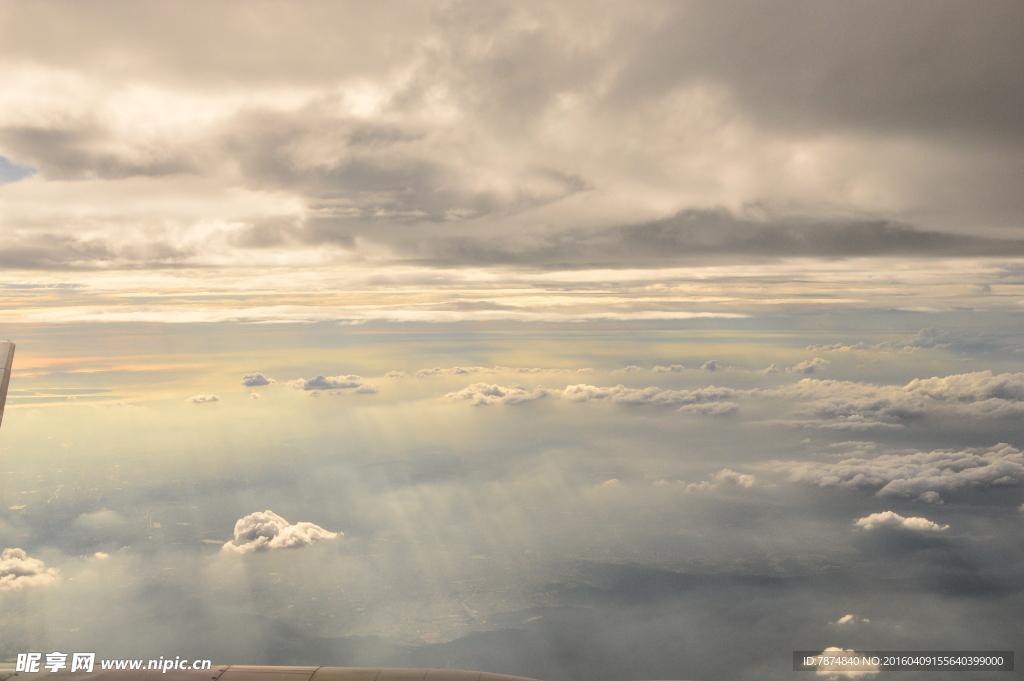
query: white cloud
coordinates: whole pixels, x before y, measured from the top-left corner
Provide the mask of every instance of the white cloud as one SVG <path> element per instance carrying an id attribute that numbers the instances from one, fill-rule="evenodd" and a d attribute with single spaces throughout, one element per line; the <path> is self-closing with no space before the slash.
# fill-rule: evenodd
<path id="1" fill-rule="evenodd" d="M 627 373 L 633 373 L 637 372 L 642 371 L 641 367 L 634 365 L 630 365 L 618 370 Z"/>
<path id="2" fill-rule="evenodd" d="M 420 370 L 415 373 L 416 378 L 423 378 L 440 375 L 465 375 L 492 371 L 488 368 L 484 367 L 435 367 Z"/>
<path id="3" fill-rule="evenodd" d="M 563 390 L 538 387 L 530 390 L 518 385 L 506 386 L 484 383 L 475 383 L 459 391 L 447 393 L 446 398 L 469 400 L 475 406 L 485 406 L 499 404 L 515 404 L 549 398 L 581 403 L 602 401 L 631 406 L 678 406 L 679 412 L 703 415 L 723 415 L 735 411 L 738 407 L 735 403 L 723 401 L 738 394 L 734 389 L 710 387 L 698 390 L 664 390 L 655 386 L 639 389 L 627 388 L 621 384 L 613 387 L 602 387 L 585 384 L 569 385 Z"/>
<path id="4" fill-rule="evenodd" d="M 705 371 L 713 372 L 719 369 L 724 368 L 717 360 L 712 359 L 704 363 L 700 368 Z"/>
<path id="5" fill-rule="evenodd" d="M 201 403 L 216 402 L 220 399 L 217 395 L 213 394 L 198 394 L 191 397 L 185 400 L 194 403 Z"/>
<path id="6" fill-rule="evenodd" d="M 768 374 L 777 373 L 781 373 L 781 367 L 776 363 L 771 363 L 767 368 L 763 369 L 760 373 Z"/>
<path id="7" fill-rule="evenodd" d="M 655 386 L 639 389 L 627 388 L 621 384 L 613 387 L 601 387 L 585 384 L 569 385 L 562 392 L 562 398 L 576 402 L 585 402 L 606 400 L 611 402 L 628 405 L 659 405 L 670 406 L 717 402 L 736 396 L 738 392 L 731 389 L 712 386 L 692 391 L 686 390 L 664 390 Z"/>
<path id="8" fill-rule="evenodd" d="M 243 386 L 250 387 L 257 387 L 267 385 L 275 381 L 260 373 L 245 374 L 241 382 Z"/>
<path id="9" fill-rule="evenodd" d="M 344 533 L 328 531 L 310 522 L 301 522 L 291 525 L 285 519 L 269 510 L 250 514 L 238 520 L 234 528 L 234 539 L 221 547 L 224 551 L 242 554 L 287 548 L 301 548 L 325 539 L 335 539 Z"/>
<path id="10" fill-rule="evenodd" d="M 467 400 L 474 406 L 487 406 L 499 404 L 513 405 L 551 397 L 560 397 L 560 391 L 538 387 L 531 391 L 516 385 L 505 387 L 494 384 L 475 383 L 459 391 L 447 393 L 446 398 Z"/>
<path id="11" fill-rule="evenodd" d="M 810 360 L 806 360 L 792 367 L 787 368 L 786 372 L 790 373 L 813 374 L 820 368 L 832 364 L 829 361 L 821 358 L 816 357 Z"/>
<path id="12" fill-rule="evenodd" d="M 805 348 L 809 351 L 841 352 L 846 353 L 860 351 L 886 351 L 911 352 L 922 349 L 931 348 L 945 348 L 949 346 L 948 335 L 931 327 L 920 329 L 913 337 L 901 340 L 883 342 L 875 344 L 868 344 L 863 341 L 846 345 L 839 343 L 824 345 L 810 345 Z"/>
<path id="13" fill-rule="evenodd" d="M 726 468 L 715 474 L 714 478 L 720 482 L 727 483 L 743 488 L 749 488 L 754 485 L 756 479 L 755 476 L 747 474 L 741 474 L 730 469 Z"/>
<path id="14" fill-rule="evenodd" d="M 771 390 L 756 391 L 761 396 L 792 398 L 800 402 L 798 413 L 811 417 L 810 421 L 796 421 L 792 424 L 838 430 L 859 430 L 900 427 L 904 422 L 933 413 L 941 413 L 976 418 L 990 418 L 1024 415 L 1024 373 L 994 375 L 987 371 L 914 380 L 903 386 L 881 386 L 867 383 L 822 379 L 804 379 L 794 384 Z"/>
<path id="15" fill-rule="evenodd" d="M 924 532 L 946 531 L 949 525 L 939 525 L 922 517 L 904 517 L 891 511 L 885 511 L 867 516 L 856 521 L 855 525 L 866 530 L 873 530 L 879 528 L 893 528 Z"/>
<path id="16" fill-rule="evenodd" d="M 680 413 L 684 413 L 708 416 L 722 416 L 736 412 L 739 408 L 739 404 L 732 402 L 711 402 L 705 403 L 683 405 L 676 410 Z"/>
<path id="17" fill-rule="evenodd" d="M 916 497 L 923 501 L 937 503 L 941 501 L 941 494 L 968 489 L 1024 485 L 1024 456 L 1021 451 L 1006 444 L 1000 444 L 988 449 L 971 449 L 960 451 L 940 450 L 907 454 L 884 454 L 871 459 L 853 458 L 834 463 L 791 462 L 780 465 L 790 471 L 790 480 L 826 487 L 861 488 L 877 488 L 877 497 Z"/>
<path id="18" fill-rule="evenodd" d="M 846 614 L 838 619 L 837 621 L 829 623 L 835 625 L 847 625 L 859 623 L 869 623 L 871 619 L 861 618 L 853 614 Z"/>
<path id="19" fill-rule="evenodd" d="M 546 369 L 534 367 L 514 367 L 496 366 L 492 368 L 476 366 L 466 367 L 455 366 L 457 367 L 437 367 L 421 369 L 414 374 L 418 378 L 424 378 L 442 375 L 467 375 L 481 373 L 514 373 L 525 374 L 548 373 L 567 373 L 567 370 L 557 369 Z M 390 374 L 400 374 L 404 377 L 404 372 L 391 372 L 385 377 L 393 378 L 401 376 Z"/>
<path id="20" fill-rule="evenodd" d="M 24 550 L 17 548 L 6 548 L 0 554 L 0 592 L 45 584 L 55 580 L 59 571 L 54 568 L 46 568 L 42 560 L 29 557 Z"/>
<path id="21" fill-rule="evenodd" d="M 703 492 L 708 492 L 716 489 L 722 484 L 732 485 L 744 489 L 748 489 L 754 485 L 755 479 L 754 475 L 743 474 L 726 468 L 713 475 L 714 482 L 703 480 L 697 483 L 689 483 L 679 480 L 672 482 L 663 479 L 655 481 L 654 485 L 661 488 L 670 487 L 681 490 L 686 493 Z"/>
<path id="22" fill-rule="evenodd" d="M 684 368 L 682 365 L 675 364 L 668 366 L 660 366 L 660 365 L 653 367 L 652 371 L 656 373 L 675 373 L 682 372 Z"/>
<path id="23" fill-rule="evenodd" d="M 261 399 L 261 394 L 257 392 L 252 392 L 250 395 L 250 399 L 254 400 L 258 400 Z"/>

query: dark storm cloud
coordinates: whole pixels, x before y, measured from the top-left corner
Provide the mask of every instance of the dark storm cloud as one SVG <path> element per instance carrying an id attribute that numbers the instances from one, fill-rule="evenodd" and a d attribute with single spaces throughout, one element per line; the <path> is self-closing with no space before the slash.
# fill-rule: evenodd
<path id="1" fill-rule="evenodd" d="M 106 149 L 117 144 L 111 137 L 111 131 L 98 124 L 85 124 L 73 123 L 62 127 L 10 127 L 0 130 L 0 146 L 13 156 L 34 166 L 50 179 L 116 179 L 141 176 L 163 176 L 200 170 L 197 164 L 181 157 L 181 151 L 173 148 L 149 149 L 129 156 Z"/>
<path id="2" fill-rule="evenodd" d="M 192 248 L 175 246 L 158 240 L 137 244 L 118 244 L 107 238 L 84 238 L 68 234 L 39 232 L 26 234 L 11 234 L 0 246 L 0 268 L 49 270 L 102 269 L 120 266 L 135 267 L 159 267 L 174 266 L 196 253 Z"/>
<path id="3" fill-rule="evenodd" d="M 763 258 L 796 257 L 838 258 L 879 256 L 990 257 L 1024 256 L 1024 239 L 960 235 L 926 230 L 888 221 L 854 222 L 793 220 L 759 221 L 734 217 L 725 211 L 688 210 L 671 218 L 648 223 L 590 231 L 567 230 L 521 239 L 467 236 L 429 237 L 417 241 L 399 237 L 396 244 L 405 255 L 425 263 L 446 266 L 493 264 L 551 267 L 623 267 L 653 265 L 708 263 L 708 258 L 734 257 Z"/>
<path id="4" fill-rule="evenodd" d="M 392 3 L 380 8 L 259 2 L 242 11 L 231 2 L 210 2 L 183 12 L 175 1 L 141 7 L 115 1 L 89 12 L 76 3 L 12 4 L 0 24 L 13 102 L 0 117 L 0 154 L 38 169 L 41 181 L 144 178 L 176 199 L 195 191 L 174 182 L 195 175 L 216 185 L 294 199 L 288 210 L 232 217 L 209 242 L 217 248 L 250 249 L 383 246 L 400 257 L 434 265 L 516 265 L 552 268 L 646 266 L 707 261 L 708 257 L 1021 256 L 1024 241 L 970 232 L 1019 226 L 1024 207 L 1014 181 L 1024 168 L 1018 112 L 1024 108 L 1024 76 L 1011 58 L 1022 51 L 1021 4 L 994 0 L 966 5 L 952 2 L 614 3 Z M 181 248 L 163 257 L 146 255 L 155 231 L 166 228 L 168 202 L 157 202 L 139 235 L 103 234 L 118 257 L 106 261 L 146 267 L 197 255 Z M 57 244 L 37 246 L 49 253 L 8 255 L 3 261 L 38 267 L 76 267 Z M 561 207 L 593 193 L 596 210 L 589 217 Z M 498 223 L 529 211 L 553 213 L 526 219 L 529 229 Z M 171 231 L 186 229 L 199 218 L 189 213 Z"/>
<path id="5" fill-rule="evenodd" d="M 832 0 L 827 2 L 762 2 L 686 3 L 673 6 L 673 16 L 650 36 L 619 76 L 616 92 L 623 106 L 632 106 L 637 96 L 650 96 L 701 78 L 720 83 L 739 101 L 745 113 L 789 130 L 864 128 L 886 133 L 984 136 L 999 139 L 1020 139 L 1019 113 L 1024 107 L 1024 73 L 1008 55 L 1024 52 L 1024 6 L 1011 0 L 999 0 L 965 4 L 953 1 L 892 3 L 880 1 L 849 3 Z"/>

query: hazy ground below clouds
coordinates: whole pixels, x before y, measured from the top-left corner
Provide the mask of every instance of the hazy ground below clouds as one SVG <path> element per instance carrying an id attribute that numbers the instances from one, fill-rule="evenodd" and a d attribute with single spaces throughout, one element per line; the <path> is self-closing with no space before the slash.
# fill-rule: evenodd
<path id="1" fill-rule="evenodd" d="M 1021 623 L 1023 460 L 1024 383 L 1015 333 L 994 315 L 980 328 L 955 314 L 866 313 L 856 320 L 831 316 L 573 325 L 496 326 L 168 325 L 82 328 L 73 344 L 50 328 L 23 326 L 2 442 L 0 545 L 24 549 L 35 571 L 1 591 L 0 642 L 4 659 L 26 650 L 89 650 L 103 657 L 205 656 L 219 663 L 427 666 L 481 669 L 551 679 L 788 678 L 791 651 L 835 645 L 877 649 L 1012 649 Z M 282 521 L 263 533 L 281 548 L 257 547 L 234 529 L 237 520 L 269 509 Z M 322 539 L 305 522 L 338 536 Z"/>

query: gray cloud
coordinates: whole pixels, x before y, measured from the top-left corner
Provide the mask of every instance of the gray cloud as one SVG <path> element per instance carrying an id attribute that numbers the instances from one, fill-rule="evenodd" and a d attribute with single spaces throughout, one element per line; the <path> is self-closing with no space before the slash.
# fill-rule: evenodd
<path id="1" fill-rule="evenodd" d="M 335 539 L 344 533 L 328 531 L 308 521 L 290 524 L 283 518 L 269 510 L 262 512 L 255 512 L 240 519 L 235 523 L 233 540 L 224 544 L 222 550 L 226 552 L 242 554 L 289 548 L 301 548 L 325 539 Z"/>
<path id="2" fill-rule="evenodd" d="M 268 385 L 274 381 L 260 373 L 254 373 L 252 374 L 246 374 L 241 381 L 242 385 L 248 387 L 255 387 Z"/>
<path id="3" fill-rule="evenodd" d="M 43 561 L 28 556 L 25 551 L 19 548 L 5 548 L 0 555 L 0 591 L 10 591 L 27 587 L 42 585 L 56 580 L 58 570 L 54 568 L 46 568 Z"/>
<path id="4" fill-rule="evenodd" d="M 466 236 L 428 237 L 418 242 L 408 239 L 395 243 L 403 254 L 420 262 L 449 266 L 464 264 L 496 264 L 538 266 L 552 268 L 655 266 L 673 263 L 696 265 L 715 259 L 740 256 L 767 259 L 799 256 L 833 258 L 884 256 L 975 257 L 1007 257 L 1024 255 L 1024 240 L 922 230 L 910 225 L 887 221 L 819 221 L 783 217 L 765 221 L 738 217 L 725 210 L 690 209 L 670 218 L 647 223 L 592 230 L 574 230 L 514 237 Z"/>
<path id="5" fill-rule="evenodd" d="M 1007 256 L 1024 254 L 1024 241 L 994 229 L 1019 224 L 1024 205 L 1012 181 L 1024 166 L 1015 114 L 1021 109 L 1021 77 L 1001 55 L 1019 52 L 1019 7 L 998 1 L 976 12 L 947 1 L 896 10 L 884 3 L 745 5 L 631 3 L 499 4 L 486 6 L 401 3 L 401 9 L 301 7 L 281 19 L 281 8 L 267 2 L 247 13 L 215 1 L 184 19 L 159 6 L 128 12 L 120 2 L 107 2 L 99 20 L 71 3 L 11 10 L 0 33 L 10 58 L 5 76 L 12 93 L 0 123 L 0 149 L 14 166 L 39 168 L 42 186 L 57 180 L 135 180 L 167 191 L 137 232 L 109 225 L 126 216 L 70 219 L 67 230 L 83 226 L 114 255 L 84 259 L 57 242 L 32 245 L 19 235 L 0 260 L 36 267 L 164 266 L 206 255 L 208 248 L 367 251 L 444 267 L 471 264 L 556 268 L 650 266 L 741 258 L 892 256 Z M 288 208 L 229 215 L 207 244 L 176 249 L 177 238 L 203 220 L 194 215 L 166 216 L 168 204 L 186 205 L 199 186 L 287 197 Z M 283 26 L 272 42 L 252 24 Z M 37 233 L 46 232 L 24 215 L 17 225 Z M 149 244 L 162 244 L 166 256 L 148 255 Z M 501 222 L 532 211 L 522 224 Z M 175 184 L 184 177 L 198 180 L 187 189 Z"/>
<path id="6" fill-rule="evenodd" d="M 220 399 L 217 395 L 213 394 L 198 394 L 188 398 L 187 402 L 188 401 L 194 403 L 203 403 L 216 402 Z"/>
<path id="7" fill-rule="evenodd" d="M 376 393 L 377 389 L 372 385 L 364 383 L 362 377 L 357 375 L 329 376 L 320 375 L 308 380 L 300 378 L 289 382 L 296 390 L 311 391 L 315 394 L 319 394 L 319 391 L 325 391 L 329 394 L 335 395 L 346 394 L 369 394 Z"/>

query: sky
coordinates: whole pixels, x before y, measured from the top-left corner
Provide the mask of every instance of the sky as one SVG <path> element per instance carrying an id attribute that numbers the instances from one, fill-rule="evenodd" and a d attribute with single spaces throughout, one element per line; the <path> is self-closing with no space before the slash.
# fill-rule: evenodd
<path id="1" fill-rule="evenodd" d="M 558 681 L 793 679 L 792 650 L 1012 650 L 1024 623 L 1024 192 L 1024 68 L 1024 7 L 1018 2 L 471 2 L 43 2 L 0 2 L 0 335 L 17 345 L 0 443 L 0 664 L 25 651 L 93 651 L 101 658 L 209 657 L 215 664 L 458 667 Z"/>

